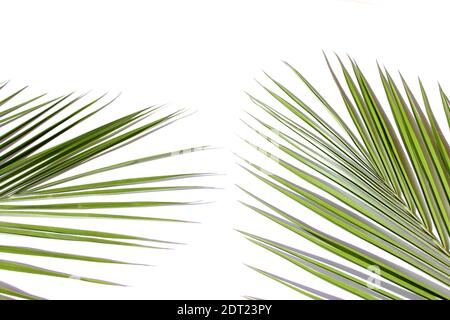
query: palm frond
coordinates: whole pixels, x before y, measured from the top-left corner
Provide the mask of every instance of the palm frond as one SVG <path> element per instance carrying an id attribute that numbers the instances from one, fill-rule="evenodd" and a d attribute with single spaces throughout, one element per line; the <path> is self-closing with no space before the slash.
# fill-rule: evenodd
<path id="1" fill-rule="evenodd" d="M 263 116 L 250 116 L 255 125 L 246 123 L 249 128 L 268 143 L 264 148 L 247 140 L 247 144 L 275 162 L 277 170 L 282 167 L 287 174 L 277 174 L 245 159 L 243 168 L 262 183 L 269 186 L 298 205 L 296 212 L 286 212 L 281 207 L 266 201 L 250 190 L 244 190 L 258 205 L 244 204 L 249 208 L 344 260 L 344 264 L 249 233 L 243 233 L 251 241 L 327 282 L 362 299 L 450 299 L 450 187 L 450 151 L 447 138 L 448 128 L 442 127 L 419 79 L 421 99 L 417 98 L 401 75 L 402 92 L 387 70 L 378 69 L 388 107 L 383 105 L 356 62 L 349 58 L 350 69 L 337 57 L 343 79 L 341 81 L 325 55 L 326 62 L 347 111 L 349 120 L 326 100 L 300 72 L 290 65 L 285 63 L 318 101 L 314 104 L 305 102 L 292 91 L 269 76 L 277 90 L 262 86 L 279 106 L 277 108 L 250 95 L 251 100 L 263 111 Z M 256 270 L 314 299 L 330 299 L 339 298 L 265 271 Z M 334 236 L 325 229 L 310 223 L 299 217 L 298 211 L 307 209 L 344 230 L 348 236 Z M 443 90 L 439 88 L 444 111 L 448 119 L 449 101 Z M 377 283 L 373 286 L 371 267 L 377 270 Z M 355 245 L 351 239 L 362 240 L 367 246 Z M 306 182 L 299 184 L 296 179 Z"/>
<path id="2" fill-rule="evenodd" d="M 183 173 L 132 178 L 99 180 L 96 176 L 105 172 L 109 178 L 117 170 L 175 156 L 207 149 L 203 147 L 192 148 L 152 155 L 89 170 L 83 169 L 82 165 L 120 149 L 170 124 L 179 118 L 183 111 L 178 111 L 161 115 L 160 107 L 150 106 L 103 124 L 83 133 L 81 124 L 93 117 L 98 117 L 115 99 L 104 102 L 105 96 L 82 103 L 86 97 L 72 94 L 45 100 L 45 95 L 40 95 L 22 102 L 15 102 L 25 87 L 8 95 L 0 101 L 0 217 L 0 234 L 4 235 L 90 243 L 94 245 L 113 245 L 161 249 L 176 243 L 168 241 L 88 229 L 69 228 L 42 224 L 40 218 L 70 218 L 186 222 L 176 219 L 113 213 L 108 209 L 148 207 L 190 204 L 182 201 L 147 201 L 144 195 L 141 201 L 123 200 L 98 201 L 99 197 L 122 196 L 131 194 L 204 188 L 190 185 L 165 186 L 160 184 L 170 180 L 186 179 L 206 175 L 202 173 Z M 91 263 L 129 264 L 136 263 L 37 248 L 9 245 L 0 245 L 0 254 L 42 257 L 83 261 Z M 0 270 L 4 270 L 57 277 L 78 279 L 87 282 L 116 285 L 112 282 L 80 276 L 0 258 Z M 4 282 L 0 282 L 0 299 L 34 299 L 39 298 Z M 28 224 L 15 221 L 23 217 L 36 219 L 36 223 Z M 79 129 L 77 136 L 65 139 L 65 134 Z M 89 183 L 79 183 L 82 178 L 94 179 Z M 82 197 L 73 201 L 67 200 L 76 197 Z M 0 90 L 6 91 L 4 83 Z M 93 196 L 96 201 L 89 201 Z"/>

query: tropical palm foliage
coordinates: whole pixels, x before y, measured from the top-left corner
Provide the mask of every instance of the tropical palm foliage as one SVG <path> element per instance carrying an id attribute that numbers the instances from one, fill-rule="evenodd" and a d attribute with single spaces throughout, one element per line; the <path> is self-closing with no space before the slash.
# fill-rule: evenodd
<path id="1" fill-rule="evenodd" d="M 342 73 L 342 79 L 338 78 L 325 55 L 326 62 L 348 113 L 349 120 L 326 100 L 301 73 L 286 63 L 318 103 L 307 103 L 278 81 L 269 77 L 277 90 L 262 86 L 279 106 L 275 107 L 252 96 L 251 100 L 262 109 L 268 120 L 253 116 L 254 125 L 248 125 L 270 144 L 263 148 L 246 141 L 277 164 L 277 168 L 287 169 L 288 178 L 246 160 L 244 168 L 262 183 L 269 186 L 298 205 L 296 212 L 286 212 L 277 204 L 269 203 L 250 190 L 243 190 L 260 204 L 245 204 L 251 209 L 305 239 L 333 254 L 327 258 L 267 238 L 244 232 L 245 236 L 253 242 L 303 269 L 356 298 L 371 299 L 450 299 L 450 256 L 449 252 L 450 228 L 450 148 L 446 137 L 450 123 L 450 101 L 440 87 L 440 95 L 447 121 L 440 122 L 423 86 L 419 79 L 420 99 L 412 91 L 401 75 L 402 90 L 386 69 L 378 68 L 385 97 L 377 96 L 355 60 L 349 59 L 349 68 L 337 57 Z M 259 272 L 313 299 L 339 299 L 341 296 L 313 288 L 256 268 Z M 344 231 L 337 237 L 326 228 L 306 222 L 298 214 L 308 209 Z M 307 184 L 297 184 L 297 177 Z M 276 152 L 268 153 L 269 145 Z"/>
<path id="2" fill-rule="evenodd" d="M 99 117 L 114 100 L 104 102 L 105 96 L 85 102 L 85 97 L 71 94 L 46 100 L 43 94 L 21 102 L 15 102 L 24 88 L 3 98 L 0 102 L 0 214 L 0 235 L 43 238 L 58 241 L 86 242 L 95 245 L 109 245 L 160 248 L 170 246 L 173 242 L 94 230 L 61 227 L 39 223 L 42 217 L 51 218 L 68 218 L 101 219 L 183 222 L 175 219 L 119 214 L 109 209 L 124 208 L 151 207 L 185 204 L 185 202 L 146 201 L 146 192 L 201 188 L 194 186 L 165 186 L 164 181 L 196 177 L 200 173 L 183 173 L 167 175 L 137 177 L 122 179 L 113 179 L 112 173 L 117 170 L 185 153 L 206 149 L 202 147 L 157 154 L 87 170 L 82 165 L 126 146 L 168 125 L 178 118 L 182 111 L 159 115 L 159 107 L 153 106 L 134 112 L 98 126 L 83 133 L 81 124 L 92 117 Z M 0 254 L 44 257 L 85 261 L 89 263 L 106 263 L 121 264 L 126 262 L 98 257 L 72 254 L 22 246 L 0 245 Z M 79 276 L 0 258 L 0 270 L 4 270 L 64 278 L 75 277 L 82 281 L 114 285 L 111 282 Z M 38 298 L 5 282 L 0 282 L 0 299 L 10 299 L 19 298 L 32 299 Z M 108 197 L 116 197 L 132 193 L 143 193 L 143 201 L 107 201 Z M 16 220 L 23 217 L 36 219 L 36 223 L 30 224 L 20 223 Z M 68 131 L 78 133 L 74 138 L 65 138 Z M 79 183 L 82 178 L 95 178 L 87 183 Z M 6 83 L 1 85 L 1 92 L 5 91 Z M 103 173 L 103 181 L 95 177 Z"/>

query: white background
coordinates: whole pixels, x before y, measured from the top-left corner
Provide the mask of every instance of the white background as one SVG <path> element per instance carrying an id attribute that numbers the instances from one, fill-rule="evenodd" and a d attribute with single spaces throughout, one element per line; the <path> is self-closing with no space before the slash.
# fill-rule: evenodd
<path id="1" fill-rule="evenodd" d="M 437 103 L 436 81 L 450 89 L 448 31 L 448 1 L 376 0 L 215 1 L 134 1 L 46 1 L 2 1 L 0 22 L 1 38 L 0 80 L 11 80 L 11 88 L 30 85 L 30 92 L 48 92 L 53 95 L 75 91 L 81 93 L 92 89 L 91 97 L 108 91 L 113 95 L 122 92 L 121 98 L 101 117 L 103 121 L 147 105 L 169 103 L 169 109 L 186 108 L 196 113 L 130 148 L 126 155 L 113 155 L 102 162 L 113 163 L 130 156 L 137 157 L 178 148 L 209 144 L 220 149 L 134 168 L 122 175 L 129 176 L 163 172 L 194 171 L 218 172 L 223 175 L 194 182 L 224 188 L 206 192 L 188 192 L 178 196 L 167 194 L 162 196 L 168 199 L 211 201 L 206 205 L 160 209 L 149 214 L 188 218 L 202 223 L 186 225 L 126 222 L 46 221 L 50 223 L 128 233 L 189 243 L 172 250 L 161 252 L 153 250 L 104 247 L 1 236 L 2 243 L 12 243 L 108 257 L 150 264 L 154 267 L 107 266 L 34 258 L 7 257 L 41 266 L 128 284 L 126 288 L 92 285 L 73 280 L 62 280 L 0 271 L 0 279 L 47 298 L 64 298 L 165 299 L 170 298 L 239 299 L 246 295 L 268 298 L 302 298 L 298 294 L 248 269 L 244 262 L 323 289 L 323 284 L 245 240 L 233 229 L 241 229 L 304 247 L 308 245 L 238 204 L 237 199 L 246 199 L 233 185 L 239 183 L 277 202 L 283 202 L 276 193 L 267 191 L 244 174 L 236 165 L 237 159 L 231 151 L 257 159 L 237 138 L 237 134 L 251 136 L 239 122 L 245 112 L 254 110 L 243 91 L 266 97 L 254 82 L 255 78 L 266 83 L 262 70 L 306 93 L 280 60 L 285 60 L 297 67 L 340 109 L 342 105 L 323 60 L 321 49 L 329 53 L 349 54 L 357 60 L 372 80 L 377 81 L 375 60 L 385 65 L 394 73 L 399 69 L 413 82 L 419 74 Z M 296 205 L 291 210 L 303 210 L 301 214 L 309 214 Z"/>

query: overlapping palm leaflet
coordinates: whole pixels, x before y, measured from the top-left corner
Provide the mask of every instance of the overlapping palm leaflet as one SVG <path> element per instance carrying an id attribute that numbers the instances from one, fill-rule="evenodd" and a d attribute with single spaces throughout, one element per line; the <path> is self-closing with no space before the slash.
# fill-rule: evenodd
<path id="1" fill-rule="evenodd" d="M 92 219 L 101 219 L 184 222 L 176 219 L 151 217 L 145 209 L 145 215 L 120 214 L 108 211 L 119 208 L 150 207 L 187 204 L 183 202 L 146 201 L 147 192 L 202 188 L 198 186 L 187 185 L 167 186 L 164 181 L 200 177 L 202 173 L 183 173 L 146 177 L 144 165 L 141 178 L 113 179 L 114 173 L 118 170 L 166 158 L 177 155 L 206 149 L 202 147 L 151 155 L 84 171 L 80 166 L 100 157 L 107 157 L 110 152 L 123 152 L 122 148 L 170 124 L 181 116 L 182 111 L 163 114 L 159 107 L 152 106 L 126 115 L 87 131 L 83 129 L 83 122 L 93 117 L 100 119 L 102 113 L 115 99 L 105 102 L 105 96 L 84 103 L 85 97 L 71 94 L 47 100 L 44 94 L 18 103 L 22 90 L 5 95 L 0 102 L 0 218 L 0 235 L 16 237 L 34 237 L 62 241 L 79 241 L 99 245 L 134 246 L 153 248 L 162 248 L 175 244 L 170 241 L 139 237 L 131 235 L 103 232 L 97 230 L 68 228 L 42 224 L 40 218 L 86 218 L 86 225 L 92 225 Z M 5 245 L 0 244 L 0 270 L 4 270 L 64 278 L 75 277 L 82 281 L 111 285 L 115 284 L 105 280 L 93 279 L 27 264 L 13 260 L 1 258 L 1 254 L 8 256 L 34 256 L 47 257 L 50 264 L 52 258 L 77 260 L 89 263 L 129 263 L 100 257 L 79 255 L 23 246 Z M 34 299 L 39 297 L 21 290 L 4 280 L 0 284 L 0 299 Z M 142 193 L 142 201 L 128 201 L 124 196 L 119 202 L 117 197 L 131 193 Z M 19 217 L 33 218 L 33 224 L 15 222 Z M 76 133 L 76 137 L 68 139 L 63 137 L 68 131 Z M 0 86 L 0 94 L 7 91 L 6 82 Z M 97 179 L 97 175 L 106 173 L 107 178 Z M 89 183 L 78 183 L 83 178 L 88 178 Z M 107 201 L 108 197 L 114 196 L 115 201 Z M 78 168 L 76 175 L 70 172 Z"/>
<path id="2" fill-rule="evenodd" d="M 257 192 L 250 190 L 245 191 L 260 205 L 245 204 L 250 208 L 278 224 L 347 261 L 343 264 L 260 236 L 244 232 L 245 236 L 255 243 L 357 298 L 372 299 L 450 299 L 450 260 L 449 247 L 450 225 L 450 150 L 448 142 L 450 119 L 449 99 L 439 86 L 441 106 L 432 106 L 422 83 L 418 83 L 418 94 L 414 94 L 400 74 L 400 87 L 386 69 L 378 68 L 385 97 L 378 96 L 355 61 L 349 58 L 349 68 L 337 57 L 342 73 L 340 80 L 325 56 L 329 69 L 353 123 L 344 120 L 333 105 L 325 99 L 301 73 L 286 63 L 316 100 L 314 105 L 306 103 L 292 91 L 276 80 L 269 77 L 276 89 L 265 88 L 275 103 L 265 102 L 251 96 L 252 101 L 269 115 L 273 122 L 256 117 L 252 128 L 276 148 L 279 154 L 268 153 L 267 148 L 247 142 L 301 180 L 300 184 L 248 161 L 244 167 L 262 183 L 271 186 L 275 191 L 299 204 L 295 212 L 287 212 L 259 197 Z M 350 240 L 334 236 L 319 226 L 309 224 L 297 216 L 300 211 L 316 214 L 364 241 L 367 246 L 357 246 Z M 314 299 L 338 299 L 342 297 L 260 269 L 254 269 Z M 365 269 L 374 267 L 380 271 L 380 285 L 367 281 L 372 274 Z M 324 121 L 323 111 L 328 112 L 334 120 Z M 375 254 L 372 246 L 381 249 L 385 254 Z M 322 195 L 312 191 L 309 185 L 319 189 Z"/>

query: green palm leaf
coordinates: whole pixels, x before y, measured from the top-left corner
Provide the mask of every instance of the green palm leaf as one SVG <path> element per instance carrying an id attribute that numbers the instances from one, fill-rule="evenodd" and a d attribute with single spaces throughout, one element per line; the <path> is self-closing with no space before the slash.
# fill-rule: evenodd
<path id="1" fill-rule="evenodd" d="M 204 187 L 188 185 L 168 186 L 160 184 L 168 181 L 202 176 L 202 173 L 183 173 L 122 179 L 97 179 L 89 183 L 79 183 L 80 178 L 94 178 L 101 173 L 112 173 L 117 170 L 179 155 L 206 149 L 206 147 L 191 148 L 158 154 L 84 171 L 74 170 L 89 162 L 120 149 L 164 127 L 180 117 L 181 111 L 159 115 L 159 107 L 148 107 L 116 119 L 85 132 L 81 132 L 76 137 L 64 140 L 64 134 L 69 131 L 79 130 L 82 123 L 92 117 L 97 116 L 116 99 L 104 102 L 105 96 L 86 102 L 82 102 L 85 97 L 71 94 L 53 99 L 43 100 L 45 95 L 36 96 L 23 102 L 15 102 L 25 88 L 8 95 L 0 101 L 0 217 L 0 234 L 24 237 L 49 239 L 57 241 L 77 241 L 100 245 L 126 246 L 162 249 L 175 243 L 164 240 L 139 237 L 123 234 L 104 232 L 98 230 L 69 228 L 39 223 L 41 217 L 130 220 L 174 222 L 187 222 L 182 220 L 125 214 L 107 213 L 109 209 L 141 207 L 154 207 L 189 204 L 177 201 L 146 201 L 145 196 L 139 201 L 116 200 L 118 196 L 136 193 L 198 189 Z M 88 256 L 13 245 L 0 245 L 0 271 L 4 270 L 64 278 L 74 278 L 88 282 L 112 285 L 117 285 L 107 281 L 79 276 L 1 258 L 2 254 L 76 260 L 91 263 L 136 264 L 107 258 Z M 39 298 L 0 280 L 0 299 L 34 299 Z M 14 220 L 25 217 L 36 219 L 36 223 L 26 224 Z M 0 93 L 6 90 L 3 83 Z M 114 200 L 107 200 L 109 196 L 114 196 Z M 92 196 L 97 197 L 95 201 L 90 200 Z M 99 197 L 106 200 L 98 201 Z"/>
<path id="2" fill-rule="evenodd" d="M 344 264 L 268 239 L 250 233 L 242 232 L 251 241 L 325 281 L 362 299 L 450 299 L 450 165 L 450 149 L 446 136 L 449 128 L 443 128 L 431 106 L 424 88 L 420 80 L 421 99 L 417 98 L 400 74 L 404 94 L 388 72 L 378 68 L 388 108 L 382 104 L 356 62 L 349 58 L 351 72 L 338 57 L 343 79 L 339 80 L 325 55 L 326 62 L 351 120 L 346 120 L 313 86 L 300 72 L 286 63 L 317 100 L 316 104 L 306 103 L 278 81 L 269 77 L 277 90 L 262 86 L 279 106 L 275 107 L 252 96 L 251 100 L 263 111 L 261 116 L 251 116 L 252 125 L 245 122 L 252 131 L 269 143 L 263 148 L 247 140 L 247 144 L 275 162 L 275 168 L 271 171 L 245 159 L 243 167 L 260 182 L 267 185 L 295 203 L 301 211 L 307 209 L 344 230 L 348 236 L 335 236 L 318 226 L 308 223 L 295 212 L 287 212 L 280 207 L 266 201 L 250 190 L 243 190 L 256 204 L 244 203 L 249 208 L 340 258 L 346 260 Z M 313 299 L 336 299 L 340 298 L 268 272 L 254 268 L 259 272 Z M 449 114 L 449 101 L 443 90 L 439 88 L 445 116 Z M 362 241 L 367 245 L 355 245 L 351 239 Z M 275 170 L 284 169 L 286 174 L 275 174 Z M 310 187 L 305 187 L 295 179 L 306 182 Z"/>

